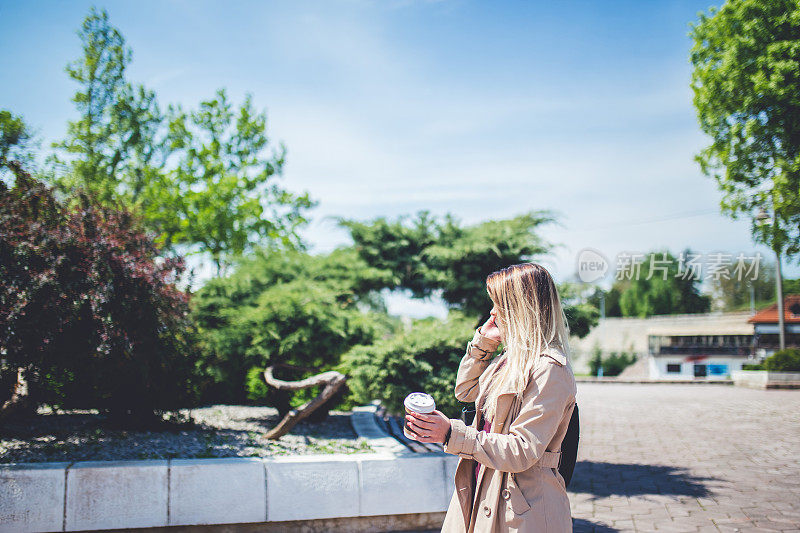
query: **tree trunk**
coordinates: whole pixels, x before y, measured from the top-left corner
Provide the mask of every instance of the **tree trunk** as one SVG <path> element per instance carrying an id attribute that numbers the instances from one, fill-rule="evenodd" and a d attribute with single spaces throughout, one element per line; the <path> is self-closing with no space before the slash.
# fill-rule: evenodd
<path id="1" fill-rule="evenodd" d="M 33 415 L 36 411 L 36 406 L 29 394 L 29 390 L 28 383 L 24 376 L 25 370 L 23 367 L 18 367 L 17 380 L 14 386 L 14 390 L 11 398 L 4 403 L 0 408 L 0 422 L 8 419 Z"/>
<path id="2" fill-rule="evenodd" d="M 269 386 L 281 390 L 294 391 L 320 385 L 325 385 L 322 391 L 313 399 L 296 409 L 290 410 L 277 425 L 266 434 L 266 438 L 276 440 L 290 431 L 296 424 L 310 415 L 324 404 L 345 384 L 347 377 L 337 371 L 329 371 L 298 381 L 290 382 L 277 379 L 273 375 L 273 366 L 269 366 L 264 373 L 264 379 Z"/>

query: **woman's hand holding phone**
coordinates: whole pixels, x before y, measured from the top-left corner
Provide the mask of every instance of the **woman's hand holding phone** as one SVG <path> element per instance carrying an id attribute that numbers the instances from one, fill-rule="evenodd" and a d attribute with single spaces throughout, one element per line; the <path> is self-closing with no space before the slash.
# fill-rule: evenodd
<path id="1" fill-rule="evenodd" d="M 496 324 L 495 319 L 496 315 L 493 311 L 489 318 L 478 330 L 480 334 L 486 337 L 501 343 L 501 334 L 499 328 Z"/>

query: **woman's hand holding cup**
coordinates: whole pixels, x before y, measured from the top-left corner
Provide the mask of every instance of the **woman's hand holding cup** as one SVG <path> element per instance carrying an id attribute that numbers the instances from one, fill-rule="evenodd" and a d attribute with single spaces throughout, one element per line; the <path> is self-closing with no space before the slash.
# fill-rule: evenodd
<path id="1" fill-rule="evenodd" d="M 451 426 L 450 419 L 440 411 L 436 410 L 429 414 L 425 414 L 407 411 L 405 417 L 406 425 L 410 427 L 413 432 L 413 439 L 419 442 L 444 444 L 446 435 Z"/>

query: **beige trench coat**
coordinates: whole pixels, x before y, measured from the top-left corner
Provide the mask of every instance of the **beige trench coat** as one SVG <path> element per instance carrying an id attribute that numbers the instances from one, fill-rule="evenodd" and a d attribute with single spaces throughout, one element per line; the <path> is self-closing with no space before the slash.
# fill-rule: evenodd
<path id="1" fill-rule="evenodd" d="M 525 532 L 544 533 L 559 533 L 572 532 L 571 511 L 564 480 L 557 469 L 561 453 L 560 448 L 575 405 L 577 389 L 571 365 L 562 350 L 549 347 L 539 359 L 520 401 L 511 393 L 503 393 L 498 397 L 497 414 L 490 433 L 477 430 L 485 423 L 479 409 L 470 427 L 459 419 L 451 419 L 451 433 L 443 451 L 460 456 L 455 475 L 455 488 L 442 528 L 443 533 Z M 482 403 L 488 378 L 505 356 L 505 352 L 492 360 L 491 354 L 484 356 L 475 346 L 493 353 L 500 343 L 482 335 L 476 330 L 460 363 L 456 379 L 455 396 L 460 401 Z M 482 464 L 476 485 L 474 471 L 476 461 Z"/>

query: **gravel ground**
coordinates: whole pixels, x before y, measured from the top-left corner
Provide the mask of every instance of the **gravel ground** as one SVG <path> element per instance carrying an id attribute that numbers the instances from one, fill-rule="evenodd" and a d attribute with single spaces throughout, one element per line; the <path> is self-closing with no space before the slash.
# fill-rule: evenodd
<path id="1" fill-rule="evenodd" d="M 165 419 L 163 431 L 139 431 L 112 429 L 105 424 L 105 418 L 95 410 L 54 410 L 40 406 L 37 417 L 0 426 L 0 463 L 25 463 L 59 461 L 114 460 L 225 457 L 265 457 L 283 455 L 292 455 L 372 452 L 364 438 L 357 437 L 351 425 L 349 412 L 331 411 L 326 420 L 319 423 L 302 421 L 288 434 L 276 441 L 265 439 L 265 433 L 279 422 L 277 409 L 269 407 L 230 405 L 214 405 L 201 408 L 180 410 L 181 419 Z"/>

